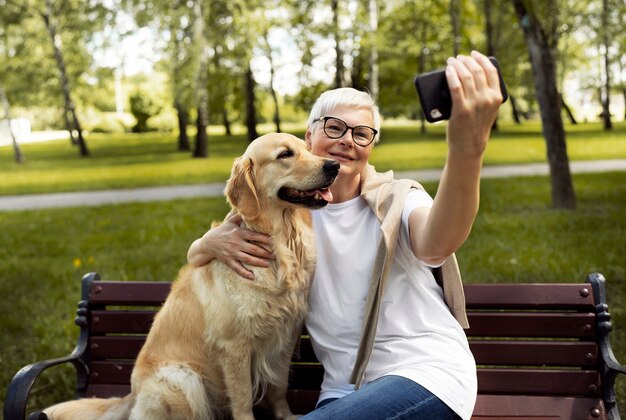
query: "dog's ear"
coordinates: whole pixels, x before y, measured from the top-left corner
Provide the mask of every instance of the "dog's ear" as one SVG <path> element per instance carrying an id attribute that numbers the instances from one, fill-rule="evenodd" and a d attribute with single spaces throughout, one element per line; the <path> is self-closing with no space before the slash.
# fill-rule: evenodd
<path id="1" fill-rule="evenodd" d="M 228 201 L 235 210 L 244 217 L 252 219 L 258 217 L 260 210 L 259 200 L 257 194 L 253 172 L 254 164 L 251 158 L 246 158 L 240 157 L 235 160 L 232 169 L 231 176 L 226 185 L 225 192 Z"/>

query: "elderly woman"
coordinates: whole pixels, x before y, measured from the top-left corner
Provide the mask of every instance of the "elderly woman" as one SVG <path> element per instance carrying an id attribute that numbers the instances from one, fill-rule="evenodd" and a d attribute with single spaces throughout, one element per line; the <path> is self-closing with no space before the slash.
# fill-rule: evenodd
<path id="1" fill-rule="evenodd" d="M 454 253 L 467 238 L 478 210 L 480 174 L 484 152 L 502 99 L 497 70 L 485 56 L 475 51 L 470 55 L 447 59 L 446 76 L 453 103 L 452 112 L 447 128 L 448 155 L 434 200 L 414 181 L 393 179 L 392 173 L 379 174 L 367 161 L 380 135 L 380 118 L 378 108 L 369 94 L 349 88 L 330 90 L 321 95 L 311 110 L 305 140 L 312 153 L 341 162 L 339 174 L 331 189 L 334 200 L 327 207 L 313 211 L 313 224 L 316 236 L 318 258 L 309 301 L 310 311 L 306 321 L 315 353 L 324 367 L 325 373 L 317 408 L 302 419 L 392 419 L 411 418 L 437 419 L 470 418 L 476 398 L 476 367 L 463 330 L 467 326 L 462 285 Z M 271 238 L 240 228 L 238 215 L 193 242 L 188 254 L 189 263 L 200 266 L 217 257 L 245 278 L 254 279 L 244 265 L 266 266 L 271 258 Z M 434 273 L 438 268 L 441 275 L 439 279 Z"/>

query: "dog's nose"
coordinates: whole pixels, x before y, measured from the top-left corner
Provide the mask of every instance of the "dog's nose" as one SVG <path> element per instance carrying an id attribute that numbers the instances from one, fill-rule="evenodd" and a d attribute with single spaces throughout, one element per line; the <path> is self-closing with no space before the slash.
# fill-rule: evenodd
<path id="1" fill-rule="evenodd" d="M 339 162 L 338 162 L 334 160 L 325 160 L 323 165 L 323 169 L 324 173 L 332 176 L 336 176 L 338 173 L 340 166 Z"/>

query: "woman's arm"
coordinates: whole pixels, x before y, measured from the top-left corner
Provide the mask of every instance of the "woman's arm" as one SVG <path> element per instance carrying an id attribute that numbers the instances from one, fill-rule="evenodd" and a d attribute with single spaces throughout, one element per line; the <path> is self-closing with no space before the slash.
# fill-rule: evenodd
<path id="1" fill-rule="evenodd" d="M 262 267 L 269 266 L 269 260 L 274 259 L 273 254 L 268 249 L 271 245 L 271 238 L 267 235 L 240 227 L 241 219 L 240 215 L 233 215 L 225 220 L 222 224 L 213 228 L 191 244 L 187 254 L 187 259 L 189 264 L 197 267 L 205 265 L 214 259 L 220 260 L 240 275 L 251 280 L 255 279 L 253 273 L 244 266 L 244 264 Z"/>
<path id="2" fill-rule="evenodd" d="M 453 103 L 451 116 L 447 129 L 448 154 L 436 196 L 431 209 L 419 208 L 412 212 L 409 220 L 411 235 L 411 244 L 415 255 L 423 261 L 433 264 L 439 264 L 459 248 L 468 237 L 479 207 L 479 196 L 480 174 L 484 154 L 492 127 L 502 101 L 499 79 L 496 69 L 486 56 L 474 51 L 470 56 L 460 56 L 448 59 L 446 76 Z"/>

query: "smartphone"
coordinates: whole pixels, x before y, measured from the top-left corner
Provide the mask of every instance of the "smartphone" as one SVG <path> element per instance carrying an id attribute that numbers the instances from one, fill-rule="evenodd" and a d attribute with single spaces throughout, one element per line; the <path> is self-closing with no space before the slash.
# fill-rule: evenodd
<path id="1" fill-rule="evenodd" d="M 445 74 L 445 69 L 439 69 L 431 72 L 420 74 L 415 77 L 414 82 L 417 92 L 426 120 L 430 122 L 435 122 L 449 119 L 451 114 L 452 102 Z M 497 69 L 503 98 L 503 103 L 508 99 L 508 95 L 498 62 L 495 57 L 490 56 L 489 59 Z"/>

